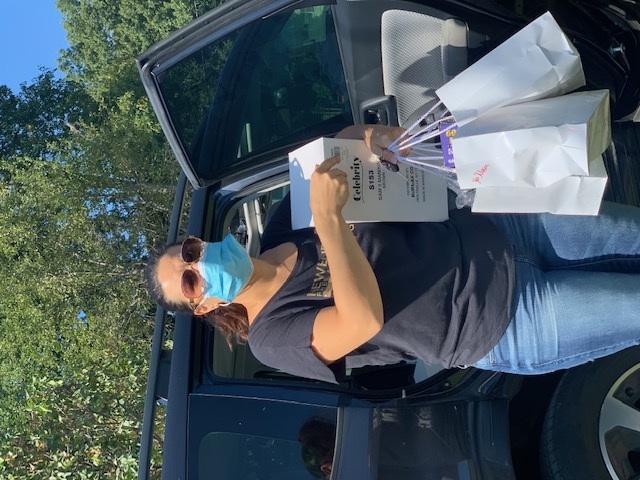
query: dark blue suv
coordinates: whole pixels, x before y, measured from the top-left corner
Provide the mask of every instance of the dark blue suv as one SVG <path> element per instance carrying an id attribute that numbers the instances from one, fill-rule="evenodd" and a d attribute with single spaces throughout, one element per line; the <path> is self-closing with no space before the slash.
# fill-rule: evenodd
<path id="1" fill-rule="evenodd" d="M 182 168 L 168 241 L 186 234 L 217 241 L 230 231 L 255 255 L 274 208 L 288 193 L 288 152 L 317 137 L 330 136 L 352 123 L 408 124 L 423 106 L 433 101 L 437 88 L 549 8 L 581 53 L 589 89 L 609 88 L 612 100 L 613 142 L 605 158 L 611 180 L 607 199 L 640 205 L 639 129 L 635 121 L 640 120 L 640 18 L 638 5 L 632 0 L 542 2 L 459 0 L 404 1 L 398 0 L 255 0 L 230 0 L 153 47 L 137 58 L 141 77 L 164 132 Z M 317 478 L 386 480 L 556 478 L 575 479 L 640 478 L 640 353 L 637 348 L 574 370 L 530 379 L 470 368 L 448 370 L 418 362 L 350 370 L 338 386 L 291 376 L 260 364 L 245 345 L 230 350 L 221 336 L 203 323 L 185 315 L 172 316 L 160 309 L 157 314 L 143 431 L 139 479 L 148 479 L 153 422 L 158 403 L 166 405 L 162 475 L 165 479 L 284 480 Z"/>

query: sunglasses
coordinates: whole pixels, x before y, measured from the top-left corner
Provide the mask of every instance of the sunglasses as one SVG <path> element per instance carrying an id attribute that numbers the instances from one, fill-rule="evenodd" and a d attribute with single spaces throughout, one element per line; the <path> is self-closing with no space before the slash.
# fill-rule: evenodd
<path id="1" fill-rule="evenodd" d="M 202 296 L 203 286 L 202 278 L 196 270 L 188 269 L 183 272 L 181 280 L 181 287 L 183 294 L 188 298 L 192 309 L 195 304 L 195 299 Z M 181 255 L 182 259 L 186 264 L 190 265 L 199 261 L 203 253 L 205 242 L 196 237 L 189 237 L 183 241 L 181 248 Z"/>

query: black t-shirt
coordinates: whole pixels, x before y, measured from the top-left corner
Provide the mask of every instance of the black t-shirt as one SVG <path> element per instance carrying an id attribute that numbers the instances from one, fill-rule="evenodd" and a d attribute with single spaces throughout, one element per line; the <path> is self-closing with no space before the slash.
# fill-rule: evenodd
<path id="1" fill-rule="evenodd" d="M 420 358 L 427 363 L 448 367 L 473 364 L 487 354 L 500 338 L 510 320 L 514 277 L 513 255 L 506 239 L 489 219 L 462 210 L 450 212 L 450 220 L 439 223 L 363 223 L 350 225 L 377 278 L 383 302 L 384 326 L 376 336 L 345 357 L 343 368 L 390 364 L 404 360 Z M 265 251 L 286 242 L 294 242 L 298 249 L 298 258 L 290 277 L 254 320 L 249 330 L 248 343 L 253 353 L 262 363 L 294 375 L 336 383 L 335 373 L 313 353 L 310 344 L 316 314 L 322 308 L 333 305 L 332 286 L 326 257 L 314 229 L 291 231 L 289 198 L 285 197 L 263 235 L 261 250 Z"/>

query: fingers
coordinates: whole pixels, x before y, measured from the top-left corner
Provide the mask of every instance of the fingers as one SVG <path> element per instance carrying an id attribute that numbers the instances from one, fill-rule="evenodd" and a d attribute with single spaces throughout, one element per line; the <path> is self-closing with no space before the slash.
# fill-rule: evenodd
<path id="1" fill-rule="evenodd" d="M 347 183 L 347 174 L 342 170 L 338 168 L 332 168 L 340 162 L 340 156 L 335 156 L 327 159 L 320 164 L 316 166 L 311 179 L 312 183 L 322 182 L 321 178 L 336 180 L 340 183 Z"/>
<path id="2" fill-rule="evenodd" d="M 371 141 L 372 147 L 374 144 L 383 150 L 386 149 L 392 143 L 404 132 L 403 128 L 398 127 L 376 126 L 373 131 Z"/>
<path id="3" fill-rule="evenodd" d="M 411 153 L 411 148 L 408 148 L 401 150 L 398 152 L 398 156 L 405 157 L 409 156 Z"/>
<path id="4" fill-rule="evenodd" d="M 381 125 L 367 125 L 361 133 L 363 139 L 373 154 L 390 163 L 397 164 L 398 160 L 395 154 L 387 148 L 406 130 L 400 127 L 392 127 Z M 334 156 L 325 160 L 320 164 L 316 166 L 315 171 L 320 174 L 332 171 L 333 167 L 340 163 L 340 156 Z M 396 153 L 398 157 L 404 157 L 410 155 L 411 149 L 404 149 Z"/>
<path id="5" fill-rule="evenodd" d="M 319 173 L 324 173 L 329 171 L 330 170 L 341 161 L 340 156 L 333 156 L 323 161 L 320 165 L 316 165 L 315 170 Z"/>
<path id="6" fill-rule="evenodd" d="M 341 179 L 342 178 L 346 179 L 347 178 L 347 174 L 342 170 L 338 169 L 333 169 L 326 173 L 331 176 L 331 178 Z"/>
<path id="7" fill-rule="evenodd" d="M 365 136 L 365 141 L 372 152 L 384 160 L 396 164 L 398 163 L 396 156 L 387 149 L 405 130 L 400 127 L 392 127 L 380 125 L 375 125 L 367 129 Z M 400 152 L 401 157 L 403 152 Z"/>
<path id="8" fill-rule="evenodd" d="M 314 176 L 319 180 L 318 176 L 323 175 L 327 178 L 334 179 L 338 180 L 342 182 L 347 182 L 347 173 L 340 169 L 334 168 L 324 172 L 320 171 L 320 167 L 319 165 L 312 176 L 312 180 Z"/>
<path id="9" fill-rule="evenodd" d="M 371 138 L 371 151 L 376 154 L 384 160 L 394 164 L 398 164 L 398 157 L 405 157 L 409 155 L 411 151 L 411 148 L 404 149 L 394 153 L 388 150 L 389 145 L 395 141 L 400 136 L 404 133 L 405 129 L 398 127 L 391 127 L 379 126 L 373 130 Z"/>
<path id="10" fill-rule="evenodd" d="M 348 197 L 348 178 L 347 173 L 338 168 L 332 168 L 340 162 L 340 157 L 330 157 L 317 166 L 311 177 L 310 182 L 310 205 L 314 218 L 319 218 L 325 215 L 332 215 L 341 211 Z"/>
<path id="11" fill-rule="evenodd" d="M 396 164 L 398 163 L 398 161 L 395 155 L 390 151 L 385 149 L 380 156 L 383 160 Z"/>

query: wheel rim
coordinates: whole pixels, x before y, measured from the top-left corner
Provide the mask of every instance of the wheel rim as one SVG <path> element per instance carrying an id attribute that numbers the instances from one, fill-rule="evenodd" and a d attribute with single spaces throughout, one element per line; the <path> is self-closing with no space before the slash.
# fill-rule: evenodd
<path id="1" fill-rule="evenodd" d="M 640 472 L 640 364 L 627 370 L 620 376 L 607 393 L 604 399 L 600 414 L 598 432 L 601 453 L 607 468 L 612 478 L 628 480 L 639 478 Z"/>

